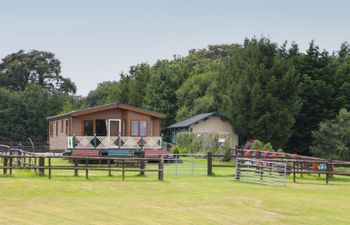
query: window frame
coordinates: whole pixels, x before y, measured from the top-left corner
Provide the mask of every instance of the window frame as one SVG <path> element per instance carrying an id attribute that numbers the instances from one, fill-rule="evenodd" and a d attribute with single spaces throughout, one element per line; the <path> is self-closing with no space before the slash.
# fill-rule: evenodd
<path id="1" fill-rule="evenodd" d="M 130 125 L 130 136 L 135 136 L 139 136 L 140 126 L 139 120 L 136 120 L 132 119 Z M 137 130 L 136 135 L 135 135 L 133 131 L 134 126 L 133 125 L 135 121 L 137 124 Z"/>
<path id="2" fill-rule="evenodd" d="M 83 136 L 94 136 L 95 128 L 95 120 L 90 119 L 86 119 L 82 121 L 82 132 Z M 92 123 L 92 133 L 91 135 L 87 135 L 85 132 L 85 122 L 87 121 L 91 121 Z"/>
<path id="3" fill-rule="evenodd" d="M 145 120 L 139 120 L 139 136 L 143 137 L 147 136 L 147 121 Z M 143 121 L 145 123 L 145 127 L 144 136 L 141 132 L 142 126 Z"/>

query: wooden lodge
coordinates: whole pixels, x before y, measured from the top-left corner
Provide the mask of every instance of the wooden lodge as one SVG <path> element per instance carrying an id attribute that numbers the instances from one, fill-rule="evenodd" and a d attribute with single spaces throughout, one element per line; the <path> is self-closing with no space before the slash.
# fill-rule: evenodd
<path id="1" fill-rule="evenodd" d="M 86 155 L 100 155 L 104 154 L 112 156 L 127 155 L 132 155 L 136 152 L 142 149 L 149 150 L 160 150 L 162 145 L 162 138 L 160 132 L 160 121 L 166 117 L 163 114 L 124 104 L 118 103 L 109 104 L 53 116 L 48 118 L 49 127 L 48 132 L 50 150 L 67 150 L 73 152 L 72 155 L 82 152 Z"/>

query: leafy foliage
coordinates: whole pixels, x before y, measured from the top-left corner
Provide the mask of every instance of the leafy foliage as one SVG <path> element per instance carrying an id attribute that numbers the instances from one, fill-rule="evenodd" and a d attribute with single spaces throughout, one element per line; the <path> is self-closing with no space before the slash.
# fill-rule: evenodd
<path id="1" fill-rule="evenodd" d="M 275 44 L 266 39 L 258 39 L 246 40 L 242 48 L 233 51 L 224 71 L 226 71 L 223 85 L 225 88 L 225 104 L 222 106 L 226 116 L 231 119 L 236 131 L 240 134 L 240 140 L 246 140 L 256 138 L 265 142 L 270 141 L 278 146 L 282 146 L 286 144 L 291 134 L 292 128 L 295 122 L 295 117 L 299 112 L 301 105 L 301 100 L 299 96 L 299 83 L 292 63 L 281 54 Z"/>
<path id="2" fill-rule="evenodd" d="M 341 109 L 338 116 L 334 119 L 321 122 L 320 127 L 318 131 L 313 132 L 313 136 L 315 139 L 311 148 L 312 153 L 318 156 L 330 159 L 335 159 L 350 160 L 350 112 L 345 109 Z"/>
<path id="3" fill-rule="evenodd" d="M 5 57 L 0 64 L 0 87 L 4 87 L 16 90 L 24 90 L 29 83 L 36 84 L 44 88 L 51 93 L 55 91 L 67 94 L 76 93 L 76 87 L 70 79 L 62 77 L 60 61 L 56 59 L 53 53 L 34 50 L 26 53 L 22 49 L 19 52 L 11 54 Z"/>

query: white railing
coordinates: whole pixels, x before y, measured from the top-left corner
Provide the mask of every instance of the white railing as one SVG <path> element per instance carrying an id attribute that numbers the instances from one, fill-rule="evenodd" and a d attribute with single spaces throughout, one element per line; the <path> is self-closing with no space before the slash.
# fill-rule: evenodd
<path id="1" fill-rule="evenodd" d="M 157 136 L 147 137 L 120 136 L 68 136 L 67 139 L 68 145 L 68 149 L 120 149 L 118 148 L 125 149 L 161 149 L 162 145 L 162 138 Z"/>

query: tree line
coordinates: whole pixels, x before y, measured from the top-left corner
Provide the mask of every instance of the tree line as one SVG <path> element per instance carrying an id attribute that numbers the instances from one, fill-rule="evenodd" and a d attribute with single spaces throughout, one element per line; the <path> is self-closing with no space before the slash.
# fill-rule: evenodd
<path id="1" fill-rule="evenodd" d="M 190 50 L 186 56 L 175 56 L 170 60 L 158 60 L 155 64 L 142 63 L 131 67 L 127 73 L 121 73 L 119 80 L 102 82 L 85 97 L 75 95 L 76 88 L 73 82 L 61 76 L 59 61 L 53 57 L 49 60 L 40 61 L 39 52 L 19 52 L 4 58 L 0 65 L 0 83 L 1 91 L 14 101 L 18 98 L 22 100 L 19 105 L 30 104 L 30 100 L 22 101 L 32 95 L 27 93 L 41 90 L 47 104 L 46 109 L 38 116 L 32 108 L 20 106 L 39 118 L 33 120 L 43 121 L 38 133 L 43 130 L 38 138 L 45 140 L 46 130 L 42 129 L 46 126 L 44 115 L 51 115 L 84 107 L 100 105 L 112 102 L 120 102 L 164 113 L 167 117 L 162 124 L 162 133 L 167 137 L 169 131 L 167 127 L 173 123 L 199 113 L 217 111 L 233 123 L 235 132 L 239 134 L 241 143 L 254 138 L 292 152 L 310 154 L 310 146 L 315 142 L 316 137 L 312 134 L 318 130 L 322 121 L 335 119 L 340 109 L 350 109 L 350 48 L 348 43 L 341 44 L 339 49 L 333 52 L 322 50 L 312 40 L 305 52 L 300 51 L 297 43 L 279 45 L 266 38 L 250 38 L 239 44 L 210 45 L 206 48 Z M 11 115 L 10 110 L 0 110 L 0 117 L 9 127 L 12 122 L 5 120 Z M 33 135 L 35 132 L 27 133 L 30 125 L 24 124 L 20 135 Z M 16 113 L 16 118 L 28 123 L 30 115 L 25 117 Z M 26 58 L 25 54 L 30 55 L 35 59 Z M 57 102 L 52 107 L 50 101 Z M 2 103 L 10 100 L 0 99 Z"/>

